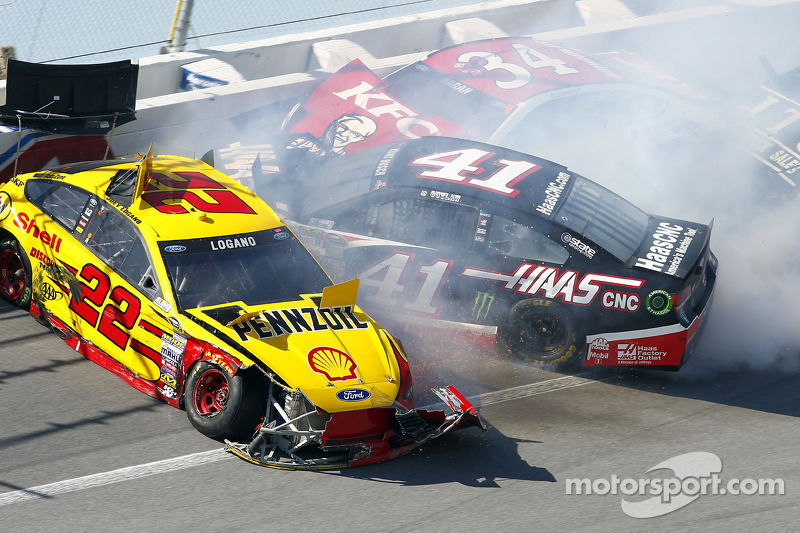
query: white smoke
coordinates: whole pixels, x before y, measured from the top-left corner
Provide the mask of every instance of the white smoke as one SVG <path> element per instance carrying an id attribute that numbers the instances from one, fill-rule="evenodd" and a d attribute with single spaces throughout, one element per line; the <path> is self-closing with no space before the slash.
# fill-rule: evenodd
<path id="1" fill-rule="evenodd" d="M 723 136 L 693 138 L 687 143 L 658 144 L 647 130 L 622 139 L 611 135 L 595 137 L 591 143 L 565 138 L 539 155 L 554 160 L 610 188 L 649 213 L 705 223 L 715 220 L 710 243 L 720 262 L 715 298 L 701 341 L 681 374 L 689 377 L 745 369 L 773 369 L 792 372 L 800 371 L 800 249 L 792 241 L 800 232 L 800 208 L 797 197 L 776 202 L 775 196 L 792 192 L 786 183 L 774 176 L 769 176 L 746 153 L 748 132 L 740 107 L 748 102 L 743 99 L 769 76 L 758 56 L 767 55 L 779 73 L 796 66 L 798 44 L 769 40 L 771 29 L 780 29 L 774 33 L 788 35 L 785 16 L 777 20 L 766 19 L 773 11 L 753 9 L 749 14 L 676 24 L 646 32 L 647 40 L 637 33 L 613 32 L 580 42 L 600 48 L 586 52 L 629 49 L 697 84 L 711 83 L 729 98 L 717 101 L 719 117 L 724 121 Z M 698 32 L 695 40 L 691 29 L 698 27 L 713 30 L 713 34 Z M 252 138 L 255 143 L 265 142 L 263 129 Z M 565 47 L 584 48 L 565 39 Z M 631 109 L 633 114 L 641 114 L 642 109 Z"/>

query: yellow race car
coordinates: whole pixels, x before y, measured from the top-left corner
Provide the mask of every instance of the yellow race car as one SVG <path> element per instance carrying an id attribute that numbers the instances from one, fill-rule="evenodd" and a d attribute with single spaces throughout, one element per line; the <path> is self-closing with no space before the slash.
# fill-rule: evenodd
<path id="1" fill-rule="evenodd" d="M 401 343 L 356 306 L 357 279 L 334 286 L 322 268 L 272 210 L 254 194 L 200 160 L 149 155 L 141 157 L 80 163 L 14 177 L 0 188 L 0 294 L 8 302 L 26 310 L 84 356 L 115 373 L 142 392 L 186 410 L 189 420 L 202 434 L 227 442 L 227 449 L 250 462 L 282 468 L 330 468 L 377 462 L 406 453 L 432 438 L 458 427 L 483 426 L 471 404 L 451 386 L 434 390 L 451 408 L 446 411 L 414 410 L 411 373 Z"/>

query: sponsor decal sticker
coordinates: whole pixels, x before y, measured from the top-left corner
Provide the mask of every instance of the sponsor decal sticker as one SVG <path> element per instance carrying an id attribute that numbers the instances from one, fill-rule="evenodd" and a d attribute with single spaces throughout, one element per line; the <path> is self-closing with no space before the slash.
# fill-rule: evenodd
<path id="1" fill-rule="evenodd" d="M 246 342 L 251 340 L 251 333 L 259 340 L 293 333 L 297 333 L 328 330 L 361 329 L 369 328 L 369 323 L 360 321 L 353 310 L 352 305 L 342 307 L 325 308 L 307 307 L 263 311 L 255 317 L 231 326 L 236 333 L 240 342 Z"/>
<path id="2" fill-rule="evenodd" d="M 672 296 L 666 290 L 655 290 L 648 294 L 645 302 L 647 310 L 654 315 L 661 316 L 669 312 L 673 306 Z"/>
<path id="3" fill-rule="evenodd" d="M 258 244 L 254 237 L 249 237 L 233 238 L 213 240 L 210 243 L 212 250 L 216 251 L 221 250 L 254 247 Z M 288 237 L 288 233 L 284 233 L 285 237 L 277 237 L 281 234 L 275 234 L 273 238 L 277 240 L 282 240 Z"/>
<path id="4" fill-rule="evenodd" d="M 590 343 L 587 356 L 588 359 L 603 360 L 607 360 L 609 357 L 609 344 L 607 340 L 603 338 L 597 338 Z"/>
<path id="5" fill-rule="evenodd" d="M 171 388 L 176 389 L 177 387 L 177 381 L 174 376 L 166 374 L 162 371 L 160 375 L 160 381 Z"/>
<path id="6" fill-rule="evenodd" d="M 488 316 L 495 298 L 487 292 L 482 292 L 478 291 L 473 305 L 472 316 L 475 320 L 485 320 Z"/>
<path id="7" fill-rule="evenodd" d="M 660 222 L 655 232 L 652 236 L 652 242 L 644 257 L 638 257 L 635 266 L 658 272 L 674 275 L 678 270 L 685 255 L 698 231 L 696 228 L 685 228 L 679 225 L 674 225 L 667 222 Z"/>
<path id="8" fill-rule="evenodd" d="M 563 232 L 560 239 L 570 247 L 576 250 L 585 256 L 591 259 L 597 251 L 592 248 L 587 244 L 584 243 L 567 232 Z"/>
<path id="9" fill-rule="evenodd" d="M 11 212 L 11 208 L 12 202 L 10 195 L 4 191 L 0 191 L 0 221 L 5 220 Z"/>
<path id="10" fill-rule="evenodd" d="M 116 208 L 123 214 L 128 218 L 134 222 L 135 224 L 140 225 L 142 221 L 136 216 L 128 210 L 126 206 L 107 196 L 104 200 Z"/>
<path id="11" fill-rule="evenodd" d="M 624 343 L 620 342 L 617 346 L 617 359 L 620 364 L 648 364 L 651 362 L 658 362 L 667 357 L 668 353 L 667 351 L 656 346 L 646 345 L 639 345 L 635 343 Z"/>
<path id="12" fill-rule="evenodd" d="M 163 249 L 167 252 L 172 253 L 178 253 L 182 252 L 186 250 L 186 247 L 182 245 L 169 245 L 171 246 L 167 246 Z"/>
<path id="13" fill-rule="evenodd" d="M 640 305 L 640 299 L 639 295 L 632 293 L 626 293 L 614 291 L 607 291 L 602 294 L 601 302 L 604 308 L 621 310 L 625 311 L 634 312 L 638 310 Z"/>
<path id="14" fill-rule="evenodd" d="M 325 233 L 325 240 L 334 245 L 342 247 L 347 245 L 347 242 L 341 235 L 333 233 Z"/>
<path id="15" fill-rule="evenodd" d="M 49 257 L 43 252 L 39 250 L 35 247 L 32 247 L 29 256 L 40 261 L 48 265 L 56 265 L 55 260 Z"/>
<path id="16" fill-rule="evenodd" d="M 462 276 L 504 283 L 503 289 L 523 294 L 537 295 L 541 293 L 544 297 L 552 299 L 561 298 L 564 302 L 579 305 L 590 305 L 605 284 L 635 288 L 639 288 L 644 284 L 645 280 L 593 273 L 587 273 L 579 278 L 579 273 L 571 270 L 560 272 L 559 268 L 525 263 L 518 267 L 513 273 L 509 274 L 468 267 L 461 274 Z"/>
<path id="17" fill-rule="evenodd" d="M 38 287 L 40 296 L 46 300 L 51 301 L 57 300 L 63 297 L 63 293 L 56 289 L 51 283 L 44 282 Z"/>
<path id="18" fill-rule="evenodd" d="M 186 344 L 186 339 L 178 335 L 171 335 L 164 333 L 161 338 L 162 343 L 160 351 L 162 358 L 161 372 L 177 379 L 178 374 Z M 165 385 L 165 389 L 172 388 Z M 172 398 L 175 396 L 168 396 L 167 397 Z"/>
<path id="19" fill-rule="evenodd" d="M 311 227 L 312 226 L 325 229 L 332 229 L 334 225 L 334 221 L 325 219 L 315 218 L 311 218 L 308 223 Z"/>
<path id="20" fill-rule="evenodd" d="M 391 161 L 398 151 L 398 148 L 392 148 L 386 152 L 382 158 L 379 162 L 374 175 L 377 176 L 382 176 L 386 174 L 389 165 Z"/>
<path id="21" fill-rule="evenodd" d="M 165 312 L 169 313 L 172 309 L 172 305 L 161 297 L 157 297 L 154 302 L 159 308 Z"/>
<path id="22" fill-rule="evenodd" d="M 308 356 L 308 361 L 309 365 L 314 372 L 324 375 L 328 381 L 341 381 L 357 378 L 355 371 L 357 366 L 350 355 L 340 350 L 330 347 L 318 347 L 309 351 Z"/>
<path id="23" fill-rule="evenodd" d="M 455 194 L 444 192 L 431 190 L 429 193 L 429 197 L 433 199 L 437 199 L 456 203 L 460 202 L 461 198 L 461 194 Z M 420 195 L 425 196 L 425 191 Z"/>
<path id="24" fill-rule="evenodd" d="M 48 246 L 56 253 L 60 252 L 60 246 L 62 239 L 55 233 L 50 233 L 38 227 L 35 220 L 30 217 L 26 212 L 18 212 L 13 223 L 35 239 L 39 239 L 44 246 Z"/>
<path id="25" fill-rule="evenodd" d="M 561 195 L 569 182 L 571 175 L 560 171 L 554 182 L 550 182 L 544 191 L 545 199 L 540 205 L 536 207 L 536 211 L 548 216 L 552 215 L 552 212 Z"/>
<path id="26" fill-rule="evenodd" d="M 347 402 L 354 402 L 366 400 L 371 396 L 370 392 L 364 389 L 352 388 L 354 389 L 346 389 L 339 391 L 336 395 L 339 400 Z"/>

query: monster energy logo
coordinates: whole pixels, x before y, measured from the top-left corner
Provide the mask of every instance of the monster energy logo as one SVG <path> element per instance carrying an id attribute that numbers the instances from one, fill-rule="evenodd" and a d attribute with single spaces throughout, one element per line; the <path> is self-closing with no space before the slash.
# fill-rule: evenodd
<path id="1" fill-rule="evenodd" d="M 487 318 L 495 298 L 495 297 L 486 292 L 477 291 L 472 312 L 472 318 L 476 320 L 484 320 Z"/>

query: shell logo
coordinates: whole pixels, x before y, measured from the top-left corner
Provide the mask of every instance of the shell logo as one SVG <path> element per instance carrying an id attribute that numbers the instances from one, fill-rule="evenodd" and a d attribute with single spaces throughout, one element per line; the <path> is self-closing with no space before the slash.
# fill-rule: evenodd
<path id="1" fill-rule="evenodd" d="M 308 361 L 310 366 L 313 371 L 324 375 L 329 381 L 333 381 L 353 379 L 357 378 L 355 371 L 357 365 L 348 354 L 335 348 L 327 347 L 318 347 L 311 350 L 308 354 Z"/>

